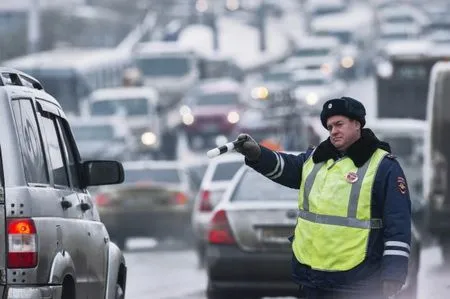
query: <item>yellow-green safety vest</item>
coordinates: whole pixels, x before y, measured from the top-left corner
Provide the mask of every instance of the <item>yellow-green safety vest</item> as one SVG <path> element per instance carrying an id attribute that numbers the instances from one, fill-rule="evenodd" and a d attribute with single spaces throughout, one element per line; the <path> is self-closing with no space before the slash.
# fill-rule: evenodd
<path id="1" fill-rule="evenodd" d="M 371 205 L 372 189 L 377 171 L 381 161 L 388 152 L 378 148 L 369 160 L 358 169 L 351 159 L 346 157 L 336 161 L 329 159 L 328 161 L 315 164 L 312 160 L 312 155 L 305 161 L 302 171 L 302 178 L 299 191 L 299 214 L 295 230 L 295 236 L 292 248 L 295 256 L 299 262 L 317 270 L 328 271 L 344 271 L 349 270 L 360 264 L 366 257 L 370 229 L 382 229 L 382 219 L 371 219 Z"/>

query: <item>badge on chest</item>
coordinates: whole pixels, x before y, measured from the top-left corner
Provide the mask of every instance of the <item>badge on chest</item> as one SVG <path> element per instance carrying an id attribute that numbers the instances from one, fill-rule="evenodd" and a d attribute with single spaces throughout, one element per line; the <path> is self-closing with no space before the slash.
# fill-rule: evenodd
<path id="1" fill-rule="evenodd" d="M 352 184 L 358 181 L 358 177 L 357 173 L 353 172 L 349 172 L 346 176 L 346 180 L 347 182 Z"/>

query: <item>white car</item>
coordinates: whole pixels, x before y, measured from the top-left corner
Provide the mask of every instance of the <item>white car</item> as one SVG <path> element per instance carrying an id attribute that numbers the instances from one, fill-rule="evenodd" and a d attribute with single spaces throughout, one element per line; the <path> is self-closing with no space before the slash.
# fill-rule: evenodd
<path id="1" fill-rule="evenodd" d="M 233 153 L 229 153 L 212 159 L 209 163 L 205 173 L 203 177 L 199 192 L 196 197 L 194 202 L 191 222 L 196 243 L 196 247 L 199 259 L 199 265 L 204 267 L 204 259 L 208 225 L 213 210 L 220 202 L 230 182 L 239 169 L 244 165 L 244 158 L 241 154 Z"/>
<path id="2" fill-rule="evenodd" d="M 158 109 L 160 98 L 158 93 L 154 88 L 148 87 L 118 87 L 112 88 L 99 89 L 93 92 L 83 104 L 83 114 L 94 116 L 121 116 L 126 118 L 127 122 L 131 129 L 136 142 L 137 150 L 143 154 L 151 152 L 155 154 L 159 152 L 162 146 L 164 132 L 166 125 L 163 119 L 158 116 Z"/>
<path id="3" fill-rule="evenodd" d="M 135 144 L 131 135 L 131 131 L 124 119 L 117 117 L 75 117 L 69 116 L 68 120 L 71 125 L 73 135 L 77 142 L 80 155 L 83 160 L 100 159 L 104 159 L 108 160 L 115 159 L 124 161 L 133 159 L 133 155 Z"/>
<path id="4" fill-rule="evenodd" d="M 306 36 L 298 42 L 291 58 L 286 63 L 286 65 L 290 65 L 297 68 L 306 69 L 321 69 L 326 74 L 331 74 L 336 72 L 339 65 L 339 61 L 341 45 L 338 39 L 334 37 L 330 37 Z"/>
<path id="5" fill-rule="evenodd" d="M 380 25 L 378 36 L 377 45 L 377 50 L 381 49 L 390 42 L 395 41 L 401 41 L 413 39 L 417 39 L 420 35 L 421 29 L 418 25 L 414 24 L 394 24 L 386 23 Z"/>
<path id="6" fill-rule="evenodd" d="M 319 71 L 314 72 L 310 71 L 304 72 L 297 72 L 294 77 L 294 87 L 292 91 L 292 97 L 296 99 L 297 103 L 301 106 L 307 108 L 310 112 L 315 113 L 320 112 L 324 103 L 329 99 L 343 97 L 348 85 L 346 85 L 343 81 L 330 76 L 325 75 Z"/>

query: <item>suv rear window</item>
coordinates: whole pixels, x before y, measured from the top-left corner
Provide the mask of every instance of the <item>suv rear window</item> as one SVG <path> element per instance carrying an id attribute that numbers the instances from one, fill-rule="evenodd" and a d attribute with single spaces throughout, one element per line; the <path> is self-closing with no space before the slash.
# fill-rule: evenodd
<path id="1" fill-rule="evenodd" d="M 231 201 L 268 201 L 291 200 L 295 201 L 298 200 L 298 190 L 289 188 L 281 185 L 270 180 L 253 170 L 250 169 L 245 172 L 236 189 L 232 197 Z M 259 186 L 256 189 L 255 186 Z"/>
<path id="2" fill-rule="evenodd" d="M 235 162 L 228 162 L 220 163 L 217 165 L 212 178 L 212 181 L 226 181 L 231 180 L 243 164 L 243 162 L 239 161 Z"/>

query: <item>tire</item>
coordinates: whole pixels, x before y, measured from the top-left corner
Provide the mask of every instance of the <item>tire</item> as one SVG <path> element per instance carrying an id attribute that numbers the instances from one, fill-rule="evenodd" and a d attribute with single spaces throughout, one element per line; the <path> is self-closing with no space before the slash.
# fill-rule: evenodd
<path id="1" fill-rule="evenodd" d="M 260 298 L 260 296 L 253 296 L 250 294 L 245 294 L 236 293 L 232 291 L 225 291 L 214 288 L 211 283 L 209 279 L 208 278 L 208 283 L 206 293 L 206 298 L 209 299 L 253 299 Z"/>
<path id="2" fill-rule="evenodd" d="M 120 284 L 118 283 L 117 282 L 115 289 L 115 294 L 114 298 L 117 299 L 123 299 L 125 298 L 125 294 Z"/>
<path id="3" fill-rule="evenodd" d="M 197 256 L 198 260 L 198 265 L 199 269 L 204 269 L 206 265 L 206 258 L 205 256 L 206 252 L 205 245 L 201 242 L 197 242 L 196 249 Z"/>
<path id="4" fill-rule="evenodd" d="M 441 249 L 442 258 L 445 265 L 450 265 L 450 240 L 443 240 L 440 245 Z"/>
<path id="5" fill-rule="evenodd" d="M 212 286 L 209 280 L 208 279 L 208 283 L 206 293 L 206 298 L 209 299 L 224 299 L 233 298 L 228 296 L 229 294 L 224 293 L 226 292 L 222 292 L 212 287 Z"/>

